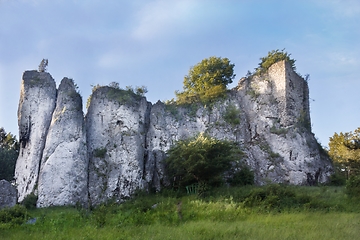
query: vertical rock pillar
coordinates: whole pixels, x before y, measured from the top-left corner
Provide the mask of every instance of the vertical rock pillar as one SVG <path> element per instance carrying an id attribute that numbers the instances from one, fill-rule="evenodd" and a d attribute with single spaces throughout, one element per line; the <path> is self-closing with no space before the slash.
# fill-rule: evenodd
<path id="1" fill-rule="evenodd" d="M 20 150 L 16 165 L 15 173 L 15 177 L 18 193 L 18 201 L 21 202 L 28 195 L 36 190 L 40 164 L 45 143 L 47 133 L 55 106 L 57 92 L 55 82 L 49 73 L 34 71 L 25 71 L 23 75 L 18 112 L 19 137 L 20 145 Z"/>
<path id="2" fill-rule="evenodd" d="M 77 93 L 76 88 L 72 79 L 64 78 L 59 86 L 56 107 L 52 117 L 51 124 L 47 135 L 45 148 L 43 154 L 40 169 L 38 187 L 38 199 L 37 206 L 42 207 L 80 204 L 87 207 L 88 199 L 87 183 L 88 177 L 88 163 L 86 143 L 86 136 L 82 106 L 82 99 L 79 93 Z"/>

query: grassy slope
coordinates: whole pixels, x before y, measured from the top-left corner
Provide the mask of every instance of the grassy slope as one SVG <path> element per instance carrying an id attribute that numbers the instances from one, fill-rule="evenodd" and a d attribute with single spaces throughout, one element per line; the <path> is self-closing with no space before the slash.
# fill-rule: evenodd
<path id="1" fill-rule="evenodd" d="M 44 209 L 38 209 L 30 211 L 30 215 L 37 218 L 37 223 L 33 225 L 12 226 L 0 223 L 0 239 L 357 239 L 360 234 L 360 208 L 357 200 L 347 198 L 341 187 L 293 187 L 289 189 L 297 194 L 295 198 L 303 199 L 304 195 L 308 196 L 311 202 L 298 205 L 289 205 L 287 201 L 283 205 L 274 204 L 274 196 L 250 207 L 244 203 L 246 198 L 254 188 L 219 189 L 202 198 L 194 196 L 177 196 L 167 193 L 147 196 L 143 195 L 121 205 L 112 204 L 98 208 L 90 212 L 85 210 L 68 207 L 60 207 Z M 181 207 L 177 206 L 181 201 Z M 151 207 L 156 204 L 155 208 Z"/>

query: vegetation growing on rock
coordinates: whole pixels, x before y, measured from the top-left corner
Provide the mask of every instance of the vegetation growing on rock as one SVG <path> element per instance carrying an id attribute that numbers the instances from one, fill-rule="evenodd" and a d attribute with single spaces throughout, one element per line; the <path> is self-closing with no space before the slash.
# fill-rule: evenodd
<path id="1" fill-rule="evenodd" d="M 235 76 L 233 69 L 235 65 L 230 63 L 230 60 L 227 58 L 215 57 L 211 57 L 202 60 L 201 62 L 190 68 L 189 73 L 184 78 L 183 85 L 183 92 L 176 92 L 177 102 L 179 104 L 199 102 L 208 102 L 215 98 L 221 97 L 225 95 L 227 85 L 230 84 Z"/>
<path id="2" fill-rule="evenodd" d="M 294 71 L 296 70 L 295 61 L 297 61 L 291 58 L 290 57 L 291 54 L 287 53 L 284 49 L 280 50 L 278 49 L 276 50 L 269 51 L 267 56 L 260 58 L 261 62 L 260 62 L 258 67 L 255 69 L 257 74 L 265 73 L 274 63 L 284 60 L 289 63 Z"/>

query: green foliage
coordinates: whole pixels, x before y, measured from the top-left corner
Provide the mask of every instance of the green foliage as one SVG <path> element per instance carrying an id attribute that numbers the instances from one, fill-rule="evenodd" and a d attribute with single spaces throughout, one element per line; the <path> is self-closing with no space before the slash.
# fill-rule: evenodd
<path id="1" fill-rule="evenodd" d="M 106 154 L 107 150 L 105 147 L 100 148 L 94 149 L 93 154 L 94 156 L 100 158 L 104 158 Z"/>
<path id="2" fill-rule="evenodd" d="M 22 205 L 26 207 L 26 209 L 34 209 L 36 208 L 36 204 L 38 199 L 37 195 L 33 194 L 35 193 L 29 193 L 31 194 L 27 195 L 21 203 Z"/>
<path id="3" fill-rule="evenodd" d="M 351 176 L 346 182 L 346 192 L 349 196 L 353 197 L 360 198 L 360 176 Z"/>
<path id="4" fill-rule="evenodd" d="M 165 161 L 167 166 L 167 172 L 170 179 L 174 179 L 173 185 L 180 187 L 184 187 L 191 184 L 196 183 L 208 184 L 210 186 L 215 186 L 221 184 L 223 181 L 223 173 L 231 169 L 232 164 L 240 160 L 241 151 L 234 143 L 223 140 L 218 140 L 202 134 L 186 140 L 179 141 L 167 151 L 168 156 Z"/>
<path id="5" fill-rule="evenodd" d="M 126 90 L 135 94 L 142 97 L 145 96 L 145 95 L 148 91 L 146 86 L 136 86 L 135 88 L 131 86 L 126 86 Z"/>
<path id="6" fill-rule="evenodd" d="M 285 52 L 285 49 L 281 50 L 277 49 L 278 50 L 273 50 L 267 53 L 269 54 L 265 57 L 260 58 L 261 62 L 259 64 L 258 68 L 255 69 L 257 74 L 261 74 L 267 71 L 273 64 L 278 62 L 284 60 L 289 63 L 294 71 L 296 70 L 295 63 L 296 60 L 290 58 L 290 55 L 292 54 L 287 54 L 289 53 Z"/>
<path id="7" fill-rule="evenodd" d="M 232 176 L 232 177 L 227 180 L 228 183 L 232 186 L 240 186 L 253 185 L 254 183 L 254 173 L 248 166 L 244 165 L 243 165 L 240 170 L 235 172 Z"/>
<path id="8" fill-rule="evenodd" d="M 8 181 L 12 181 L 14 177 L 15 168 L 16 162 L 19 152 L 19 144 L 15 136 L 10 133 L 6 133 L 5 129 L 0 127 L 0 179 L 4 179 Z"/>
<path id="9" fill-rule="evenodd" d="M 272 133 L 278 135 L 285 135 L 288 131 L 288 129 L 284 128 L 277 128 L 274 126 L 273 125 L 270 129 L 270 133 Z"/>
<path id="10" fill-rule="evenodd" d="M 131 103 L 131 102 L 139 100 L 140 98 L 145 96 L 145 95 L 148 91 L 146 86 L 136 86 L 135 88 L 131 86 L 126 86 L 126 89 L 124 89 L 120 88 L 120 86 L 118 82 L 112 82 L 107 86 L 109 87 L 109 91 L 107 93 L 107 97 L 110 99 L 117 101 L 121 103 Z M 93 86 L 92 87 L 92 93 L 87 100 L 86 108 L 87 106 L 87 109 L 90 105 L 92 95 L 98 88 L 103 87 L 98 84 Z"/>
<path id="11" fill-rule="evenodd" d="M 165 110 L 171 113 L 173 116 L 178 117 L 179 112 L 178 109 L 176 102 L 171 100 L 172 101 L 166 101 L 165 104 Z"/>
<path id="12" fill-rule="evenodd" d="M 210 102 L 214 99 L 225 96 L 226 90 L 226 86 L 232 82 L 232 80 L 235 76 L 233 69 L 235 65 L 230 63 L 230 60 L 226 58 L 216 57 L 212 57 L 201 60 L 201 62 L 190 68 L 188 75 L 184 76 L 183 86 L 184 92 L 175 92 L 177 99 L 177 103 L 180 104 L 199 102 L 204 102 L 202 103 Z"/>
<path id="13" fill-rule="evenodd" d="M 335 173 L 330 176 L 330 178 L 329 185 L 332 186 L 344 186 L 346 183 L 346 177 L 342 172 L 337 169 L 335 169 Z"/>
<path id="14" fill-rule="evenodd" d="M 234 126 L 240 124 L 240 110 L 234 105 L 228 105 L 224 114 L 224 120 L 228 123 Z"/>
<path id="15" fill-rule="evenodd" d="M 7 223 L 11 225 L 18 225 L 22 224 L 28 219 L 29 215 L 26 208 L 24 206 L 20 205 L 15 205 L 15 206 L 11 208 L 7 208 L 0 210 L 0 224 L 3 223 Z"/>
<path id="16" fill-rule="evenodd" d="M 140 100 L 140 98 L 144 96 L 147 92 L 147 88 L 145 86 L 133 88 L 132 86 L 126 86 L 126 90 L 119 88 L 119 86 L 112 83 L 109 90 L 107 95 L 109 99 L 115 100 L 121 103 L 129 103 Z"/>
<path id="17" fill-rule="evenodd" d="M 357 239 L 359 235 L 360 221 L 360 207 L 357 199 L 347 197 L 343 187 L 310 187 L 271 185 L 260 187 L 253 186 L 212 188 L 207 196 L 181 195 L 174 191 L 168 190 L 159 193 L 149 194 L 142 193 L 131 199 L 121 204 L 107 204 L 103 206 L 101 211 L 97 208 L 84 214 L 74 207 L 56 207 L 35 209 L 28 212 L 37 220 L 35 224 L 10 225 L 6 223 L 0 223 L 0 233 L 1 239 L 133 239 Z"/>
<path id="18" fill-rule="evenodd" d="M 338 174 L 345 174 L 345 177 L 348 178 L 351 176 L 355 176 L 360 174 L 360 127 L 353 132 L 348 132 L 344 133 L 340 132 L 339 134 L 335 133 L 330 139 L 329 144 L 329 149 L 328 153 L 334 163 L 334 165 Z"/>
<path id="19" fill-rule="evenodd" d="M 112 88 L 119 89 L 120 89 L 120 84 L 117 82 L 111 82 L 111 84 L 110 82 L 108 86 Z"/>
<path id="20" fill-rule="evenodd" d="M 103 204 L 101 204 L 101 205 L 97 207 L 93 210 L 93 214 L 92 216 L 96 223 L 97 227 L 99 227 L 101 228 L 105 226 L 106 222 L 106 217 L 108 212 L 108 208 Z"/>
<path id="21" fill-rule="evenodd" d="M 257 90 L 251 88 L 245 93 L 251 96 L 250 97 L 254 100 L 257 99 L 260 95 L 259 91 L 258 93 Z"/>
<path id="22" fill-rule="evenodd" d="M 135 94 L 142 96 L 146 96 L 145 95 L 148 91 L 146 86 L 136 86 L 135 89 Z"/>
<path id="23" fill-rule="evenodd" d="M 275 209 L 279 211 L 301 204 L 307 203 L 311 200 L 307 197 L 303 198 L 298 198 L 295 193 L 291 188 L 282 187 L 278 185 L 274 184 L 262 188 L 254 189 L 244 201 L 244 206 L 249 207 L 253 207 L 258 206 L 266 210 Z"/>
<path id="24" fill-rule="evenodd" d="M 270 158 L 269 160 L 274 160 L 281 157 L 280 154 L 273 152 L 270 146 L 264 141 L 265 142 L 260 143 L 259 145 L 260 149 L 268 154 Z"/>
<path id="25" fill-rule="evenodd" d="M 297 120 L 296 126 L 300 129 L 304 129 L 310 131 L 311 131 L 311 125 L 310 118 L 306 112 L 302 110 L 301 109 L 300 114 Z"/>

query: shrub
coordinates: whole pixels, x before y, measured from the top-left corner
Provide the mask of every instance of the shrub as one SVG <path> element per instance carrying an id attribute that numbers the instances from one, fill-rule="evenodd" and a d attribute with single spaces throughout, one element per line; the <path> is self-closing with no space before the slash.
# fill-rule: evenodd
<path id="1" fill-rule="evenodd" d="M 7 208 L 0 210 L 0 223 L 9 223 L 12 225 L 19 225 L 23 223 L 27 220 L 29 216 L 27 211 L 25 207 L 21 205 L 15 205 L 15 206 L 11 208 Z"/>
<path id="2" fill-rule="evenodd" d="M 284 128 L 277 128 L 274 126 L 273 125 L 270 129 L 270 133 L 272 133 L 278 135 L 286 135 L 288 131 L 288 129 Z"/>
<path id="3" fill-rule="evenodd" d="M 240 170 L 234 173 L 232 177 L 228 179 L 228 183 L 232 186 L 238 186 L 253 185 L 254 183 L 254 174 L 249 167 L 245 166 L 242 166 Z"/>
<path id="4" fill-rule="evenodd" d="M 277 50 L 273 50 L 270 52 L 268 52 L 268 54 L 266 57 L 260 58 L 261 62 L 259 64 L 258 68 L 255 69 L 257 74 L 260 74 L 266 72 L 270 67 L 272 65 L 280 61 L 284 60 L 289 63 L 294 71 L 296 70 L 295 64 L 295 60 L 290 58 L 290 55 L 292 54 L 288 54 L 288 53 L 284 51 L 286 49 L 281 50 L 281 52 L 278 48 Z"/>
<path id="5" fill-rule="evenodd" d="M 239 120 L 240 110 L 234 105 L 229 105 L 226 109 L 224 116 L 224 120 L 228 123 L 234 126 L 240 124 L 240 118 Z"/>
<path id="6" fill-rule="evenodd" d="M 338 172 L 336 172 L 330 176 L 330 178 L 329 185 L 336 186 L 342 186 L 346 184 L 346 177 L 344 176 L 345 175 Z"/>
<path id="7" fill-rule="evenodd" d="M 300 197 L 296 196 L 295 191 L 288 187 L 277 185 L 279 184 L 271 184 L 262 188 L 254 189 L 251 192 L 244 202 L 243 202 L 246 207 L 255 207 L 257 206 L 266 210 L 275 210 L 280 211 L 289 208 L 293 207 L 297 207 L 301 204 L 304 204 L 310 202 L 310 198 L 304 197 Z"/>
<path id="8" fill-rule="evenodd" d="M 346 182 L 346 192 L 349 196 L 354 197 L 360 197 L 360 176 L 351 176 Z"/>
<path id="9" fill-rule="evenodd" d="M 22 205 L 26 207 L 26 209 L 35 209 L 36 207 L 37 200 L 38 198 L 34 193 L 30 193 L 30 194 L 26 196 L 22 202 Z"/>
<path id="10" fill-rule="evenodd" d="M 100 148 L 95 149 L 93 153 L 95 157 L 104 158 L 107 151 L 108 150 L 104 147 Z"/>
<path id="11" fill-rule="evenodd" d="M 212 138 L 203 134 L 199 134 L 199 135 L 189 139 L 176 142 L 176 144 L 167 151 L 168 157 L 165 161 L 167 166 L 167 174 L 169 175 L 169 179 L 173 179 L 173 186 L 185 187 L 194 183 L 205 184 L 211 186 L 220 185 L 223 181 L 223 172 L 231 170 L 232 164 L 241 159 L 241 150 L 233 143 L 228 141 Z"/>
<path id="12" fill-rule="evenodd" d="M 136 94 L 140 96 L 145 96 L 145 95 L 148 91 L 146 86 L 138 86 L 136 87 L 135 88 L 135 94 Z"/>
<path id="13" fill-rule="evenodd" d="M 107 207 L 103 204 L 102 204 L 95 209 L 94 208 L 93 214 L 92 216 L 95 221 L 97 227 L 101 228 L 105 226 L 106 222 L 107 213 L 108 213 Z"/>

